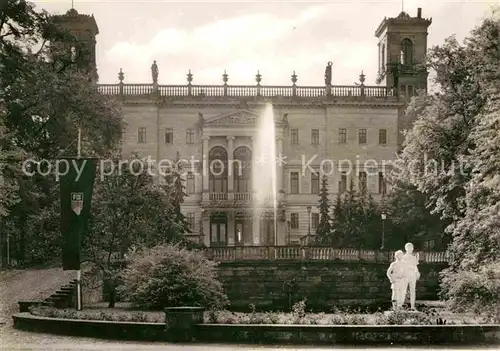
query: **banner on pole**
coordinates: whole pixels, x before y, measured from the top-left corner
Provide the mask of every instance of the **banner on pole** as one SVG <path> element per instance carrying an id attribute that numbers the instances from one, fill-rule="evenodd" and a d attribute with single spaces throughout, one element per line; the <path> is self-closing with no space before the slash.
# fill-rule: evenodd
<path id="1" fill-rule="evenodd" d="M 90 213 L 92 193 L 96 174 L 96 169 L 97 159 L 93 158 L 64 158 L 67 162 L 68 168 L 66 174 L 60 175 L 61 226 L 61 232 L 63 240 L 62 256 L 63 270 L 79 270 L 81 258 L 81 243 L 82 237 L 87 230 L 88 221 Z"/>

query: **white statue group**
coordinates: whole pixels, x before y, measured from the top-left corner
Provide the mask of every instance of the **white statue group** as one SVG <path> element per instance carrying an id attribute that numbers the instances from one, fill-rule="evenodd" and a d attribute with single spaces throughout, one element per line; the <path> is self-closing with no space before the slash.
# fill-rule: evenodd
<path id="1" fill-rule="evenodd" d="M 412 310 L 416 310 L 415 306 L 416 296 L 416 282 L 420 277 L 420 273 L 418 269 L 419 256 L 413 254 L 414 247 L 412 243 L 407 243 L 405 246 L 405 252 L 399 250 L 395 252 L 395 261 L 391 263 L 390 267 L 387 271 L 387 276 L 390 280 L 392 292 L 392 301 L 393 309 L 396 310 L 402 309 L 409 287 L 410 293 L 410 305 Z"/>

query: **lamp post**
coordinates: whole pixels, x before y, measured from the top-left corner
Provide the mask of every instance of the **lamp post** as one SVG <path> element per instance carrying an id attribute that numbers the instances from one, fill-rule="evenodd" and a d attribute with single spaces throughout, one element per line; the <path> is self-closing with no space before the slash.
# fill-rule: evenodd
<path id="1" fill-rule="evenodd" d="M 387 217 L 387 215 L 385 211 L 384 210 L 381 214 L 382 224 L 382 237 L 381 248 L 379 249 L 383 250 L 384 249 L 385 239 L 385 221 Z"/>
<path id="2" fill-rule="evenodd" d="M 311 206 L 307 206 L 308 218 L 308 236 L 312 235 L 311 234 L 310 229 L 311 216 L 309 215 L 311 215 L 311 211 L 312 207 Z"/>

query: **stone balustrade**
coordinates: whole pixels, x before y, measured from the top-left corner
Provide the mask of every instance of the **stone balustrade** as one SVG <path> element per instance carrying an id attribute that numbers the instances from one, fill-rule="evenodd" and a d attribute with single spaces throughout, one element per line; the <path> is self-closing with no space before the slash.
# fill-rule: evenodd
<path id="1" fill-rule="evenodd" d="M 240 247 L 212 247 L 205 249 L 207 257 L 217 262 L 245 260 L 309 260 L 332 261 L 336 260 L 345 261 L 384 262 L 389 262 L 394 260 L 394 252 L 390 251 L 363 250 L 351 249 L 338 249 L 329 247 L 319 246 L 254 246 Z M 419 261 L 422 263 L 447 263 L 449 258 L 446 252 L 419 252 Z"/>
<path id="2" fill-rule="evenodd" d="M 326 97 L 344 97 L 381 98 L 385 99 L 390 98 L 394 98 L 396 94 L 393 89 L 380 86 L 366 86 L 362 85 L 348 86 L 265 86 L 256 85 L 254 86 L 236 85 L 164 85 L 142 84 L 129 84 L 120 83 L 116 84 L 98 84 L 98 89 L 102 94 L 109 95 L 142 96 L 155 94 L 164 97 L 180 98 L 181 97 L 229 97 L 236 98 L 255 97 L 274 98 L 281 97 L 290 98 L 323 99 Z"/>

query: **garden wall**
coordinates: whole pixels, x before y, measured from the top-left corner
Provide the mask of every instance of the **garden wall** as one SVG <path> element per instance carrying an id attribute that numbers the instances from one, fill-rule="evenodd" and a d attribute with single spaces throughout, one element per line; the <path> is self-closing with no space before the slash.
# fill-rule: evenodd
<path id="1" fill-rule="evenodd" d="M 218 269 L 220 279 L 223 283 L 231 303 L 230 309 L 243 311 L 249 309 L 249 304 L 254 304 L 257 310 L 289 310 L 290 306 L 307 297 L 307 308 L 319 311 L 330 311 L 333 307 L 347 306 L 352 307 L 385 308 L 390 305 L 391 289 L 386 274 L 388 263 L 365 262 L 325 261 L 278 261 L 262 260 L 250 261 L 240 261 L 220 262 Z M 439 272 L 446 267 L 446 263 L 420 263 L 421 278 L 417 283 L 417 300 L 437 300 L 439 288 Z"/>

